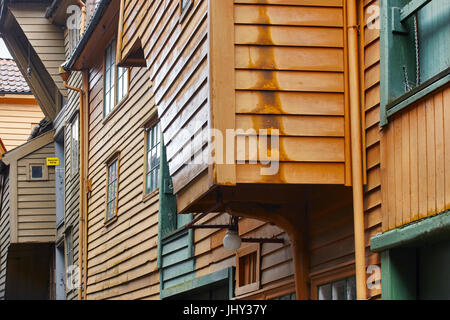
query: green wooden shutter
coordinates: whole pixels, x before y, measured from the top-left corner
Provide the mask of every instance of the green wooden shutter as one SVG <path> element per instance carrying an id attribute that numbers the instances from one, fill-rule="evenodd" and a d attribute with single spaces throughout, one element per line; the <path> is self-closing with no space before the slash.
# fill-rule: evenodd
<path id="1" fill-rule="evenodd" d="M 160 230 L 160 236 L 161 238 L 168 234 L 177 229 L 177 215 L 176 198 L 173 192 L 173 187 L 166 156 L 166 151 L 163 139 L 163 135 L 161 133 L 161 141 L 160 145 L 161 149 L 160 168 L 160 187 L 159 204 L 160 218 L 159 222 Z"/>

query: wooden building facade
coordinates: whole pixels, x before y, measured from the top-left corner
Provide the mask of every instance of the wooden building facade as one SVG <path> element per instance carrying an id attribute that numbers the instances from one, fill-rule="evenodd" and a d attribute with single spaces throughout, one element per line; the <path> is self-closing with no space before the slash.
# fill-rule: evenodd
<path id="1" fill-rule="evenodd" d="M 80 33 L 64 26 L 70 17 L 66 10 L 78 1 L 59 1 L 37 4 L 30 10 L 12 0 L 2 11 L 2 27 L 10 27 L 19 37 L 6 39 L 23 74 L 27 68 L 25 47 L 32 44 L 31 71 L 41 75 L 29 84 L 45 115 L 54 122 L 54 153 L 61 163 L 61 170 L 54 170 L 55 185 L 65 185 L 55 195 L 55 296 L 74 299 L 378 299 L 447 297 L 450 284 L 437 278 L 448 269 L 448 202 L 447 151 L 448 57 L 435 52 L 449 52 L 448 5 L 441 0 L 263 0 L 145 0 L 96 1 L 81 10 Z M 35 37 L 24 18 L 45 13 L 40 29 L 51 32 L 56 55 L 47 55 Z M 67 251 L 72 253 L 69 265 L 78 266 L 78 290 L 58 292 L 58 271 L 67 268 Z M 242 242 L 237 249 L 227 250 L 224 240 L 236 232 Z M 4 195 L 11 193 L 11 173 L 4 175 Z M 442 267 L 433 275 L 431 262 L 441 261 Z M 3 230 L 12 230 L 7 219 L 0 222 Z M 57 61 L 61 78 L 55 76 L 53 57 Z M 402 264 L 417 266 L 407 270 L 397 267 Z M 2 207 L 11 207 L 11 201 L 4 200 Z"/>
<path id="2" fill-rule="evenodd" d="M 56 220 L 56 234 L 52 248 L 53 284 L 51 298 L 60 300 L 77 298 L 79 294 L 78 289 L 81 281 L 78 277 L 79 260 L 79 195 L 80 185 L 79 162 L 79 120 L 80 97 L 78 92 L 66 88 L 81 85 L 81 74 L 74 73 L 65 83 L 59 74 L 59 68 L 72 54 L 82 31 L 80 8 L 76 5 L 78 1 L 9 1 L 3 5 L 0 26 L 3 30 L 5 42 L 15 60 L 28 88 L 34 95 L 39 105 L 35 105 L 53 126 L 54 155 L 59 164 L 55 167 L 56 201 L 54 216 Z M 32 113 L 27 113 L 28 119 L 32 119 Z"/>
<path id="3" fill-rule="evenodd" d="M 285 294 L 292 298 L 298 281 L 306 283 L 300 298 L 328 298 L 318 292 L 339 283 L 355 287 L 355 250 L 354 241 L 351 151 L 350 134 L 350 82 L 348 36 L 344 31 L 348 21 L 349 4 L 345 1 L 296 3 L 291 1 L 259 3 L 241 1 L 210 4 L 206 1 L 181 2 L 101 1 L 93 17 L 95 26 L 89 26 L 79 51 L 64 65 L 67 70 L 84 71 L 83 89 L 88 97 L 86 130 L 88 146 L 86 179 L 90 188 L 87 203 L 88 225 L 86 298 L 180 298 L 195 291 L 199 297 L 208 295 L 207 282 L 212 287 L 221 286 L 224 298 L 277 298 Z M 379 265 L 379 257 L 368 250 L 368 239 L 379 231 L 381 223 L 381 197 L 379 178 L 379 144 L 376 115 L 379 103 L 374 96 L 379 81 L 376 77 L 378 36 L 364 24 L 365 35 L 358 38 L 357 46 L 365 51 L 356 71 L 360 78 L 361 91 L 355 92 L 367 110 L 360 125 L 367 132 L 359 138 L 366 148 L 361 165 L 362 177 L 367 184 L 364 190 L 364 265 Z M 208 128 L 225 129 L 264 130 L 280 129 L 280 173 L 258 180 L 260 164 L 224 164 L 212 161 L 193 165 L 186 162 L 183 141 L 192 141 L 193 157 L 202 156 L 211 159 L 213 145 Z M 271 239 L 284 239 L 284 243 L 244 244 L 239 252 L 226 251 L 221 243 L 227 230 L 182 227 L 193 223 L 226 225 L 230 218 L 229 213 L 240 216 L 239 231 L 241 236 Z M 162 132 L 160 175 L 152 177 L 147 163 L 151 146 L 148 141 L 157 118 Z M 278 214 L 294 220 L 298 228 L 287 231 L 284 224 L 269 217 L 268 208 L 275 206 Z M 372 2 L 358 2 L 356 20 L 362 21 Z M 148 232 L 136 235 L 134 222 L 149 219 Z M 235 273 L 241 262 L 241 269 L 255 274 L 249 284 Z M 294 263 L 292 243 L 301 243 L 303 258 Z M 172 189 L 176 196 L 177 211 L 194 212 L 185 216 L 174 215 Z M 235 31 L 215 33 L 214 26 L 220 22 Z M 152 179 L 160 180 L 160 186 L 145 196 Z M 363 294 L 375 298 L 380 296 L 379 285 Z M 219 193 L 224 206 L 213 207 Z M 189 131 L 192 136 L 176 134 L 180 128 Z M 323 202 L 323 194 L 332 195 L 333 201 Z M 224 106 L 235 108 L 231 119 Z M 299 268 L 303 270 L 303 280 L 296 278 Z M 239 160 L 253 160 L 245 152 Z M 117 81 L 127 76 L 125 93 L 123 83 Z M 215 40 L 226 48 L 217 50 Z M 107 33 L 99 31 L 99 25 L 103 25 Z M 289 10 L 296 13 L 284 19 Z M 365 58 L 373 59 L 363 66 Z M 217 58 L 223 63 L 212 63 Z"/>
<path id="4" fill-rule="evenodd" d="M 1 248 L 0 289 L 1 299 L 51 299 L 54 294 L 54 290 L 51 279 L 53 274 L 54 243 L 56 234 L 56 213 L 55 166 L 48 166 L 46 159 L 54 156 L 53 131 L 49 131 L 11 151 L 3 155 L 2 162 L 2 199 L 0 248 Z"/>
<path id="5" fill-rule="evenodd" d="M 244 290 L 234 288 L 233 297 L 275 298 L 276 292 L 297 293 L 298 298 L 326 298 L 318 292 L 343 279 L 354 286 L 355 266 L 354 228 L 353 223 L 354 201 L 352 173 L 359 168 L 352 165 L 352 156 L 365 146 L 368 152 L 361 152 L 360 174 L 366 185 L 363 203 L 359 203 L 365 227 L 357 240 L 368 250 L 368 238 L 378 232 L 381 222 L 380 204 L 375 199 L 380 198 L 379 160 L 375 155 L 379 138 L 373 135 L 369 146 L 361 129 L 372 131 L 378 122 L 373 120 L 378 101 L 371 101 L 365 116 L 371 118 L 368 128 L 361 119 L 351 129 L 352 103 L 364 103 L 369 86 L 364 82 L 368 71 L 378 62 L 377 57 L 365 67 L 361 62 L 376 49 L 377 36 L 364 44 L 365 36 L 357 37 L 356 50 L 365 49 L 356 68 L 352 68 L 350 41 L 354 41 L 354 35 L 346 31 L 351 23 L 364 23 L 366 8 L 374 3 L 358 1 L 173 1 L 165 3 L 148 1 L 123 1 L 119 19 L 119 63 L 124 66 L 145 67 L 149 70 L 167 155 L 167 161 L 179 213 L 227 211 L 223 214 L 194 214 L 194 221 L 200 225 L 227 221 L 229 214 L 241 217 L 239 231 L 242 237 L 285 238 L 284 244 L 262 244 L 251 251 L 244 243 L 242 251 L 257 252 L 259 262 L 256 283 Z M 182 263 L 191 272 L 190 287 L 225 267 L 239 267 L 239 252 L 226 251 L 220 243 L 226 232 L 194 227 L 191 257 L 195 257 L 194 267 Z M 261 175 L 262 162 L 276 155 L 275 162 L 279 167 L 276 174 Z M 358 265 L 378 265 L 378 255 L 364 249 Z M 161 291 L 163 297 L 184 293 L 189 286 L 181 284 Z M 250 151 L 239 142 L 247 139 L 255 143 L 257 150 Z M 360 296 L 379 297 L 380 288 L 367 290 Z M 262 132 L 277 139 L 265 143 L 257 134 Z M 360 143 L 350 141 L 358 126 Z M 356 75 L 360 81 L 355 88 L 351 83 Z M 369 151 L 372 163 L 367 167 Z M 234 284 L 240 283 L 235 273 Z M 227 137 L 226 130 L 234 130 Z"/>

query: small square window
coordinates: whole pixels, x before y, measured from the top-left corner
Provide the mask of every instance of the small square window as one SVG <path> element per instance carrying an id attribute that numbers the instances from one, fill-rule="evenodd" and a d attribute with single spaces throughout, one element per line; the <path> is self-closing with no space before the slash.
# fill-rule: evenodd
<path id="1" fill-rule="evenodd" d="M 41 165 L 32 165 L 31 168 L 31 179 L 42 179 L 43 177 L 43 166 Z"/>
<path id="2" fill-rule="evenodd" d="M 44 181 L 48 180 L 49 175 L 48 172 L 48 168 L 45 160 L 37 159 L 33 159 L 35 160 L 28 160 L 23 163 L 26 167 L 26 180 L 29 181 Z"/>
<path id="3" fill-rule="evenodd" d="M 256 243 L 240 249 L 237 251 L 236 258 L 236 287 L 235 292 L 236 296 L 260 289 L 260 245 Z"/>

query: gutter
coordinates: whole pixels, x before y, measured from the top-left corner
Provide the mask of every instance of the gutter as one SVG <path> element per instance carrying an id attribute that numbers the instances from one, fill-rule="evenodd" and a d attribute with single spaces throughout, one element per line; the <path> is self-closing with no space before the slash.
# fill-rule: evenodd
<path id="1" fill-rule="evenodd" d="M 54 0 L 51 4 L 47 9 L 45 13 L 45 18 L 48 19 L 52 17 L 54 13 L 58 8 L 61 3 L 62 0 Z"/>
<path id="2" fill-rule="evenodd" d="M 347 13 L 347 22 L 346 31 L 348 35 L 348 71 L 350 116 L 351 154 L 353 202 L 354 230 L 355 262 L 356 280 L 357 300 L 366 300 L 366 281 L 365 258 L 365 238 L 364 215 L 363 192 L 362 136 L 360 93 L 359 85 L 360 81 L 359 77 L 360 73 L 358 60 L 359 56 L 357 6 L 356 0 L 349 0 L 346 7 Z"/>
<path id="3" fill-rule="evenodd" d="M 67 71 L 71 70 L 83 51 L 91 36 L 94 31 L 99 23 L 103 15 L 111 1 L 112 0 L 102 0 L 98 5 L 90 21 L 89 22 L 83 35 L 69 59 L 62 65 L 62 68 Z"/>
<path id="4" fill-rule="evenodd" d="M 1 0 L 0 17 L 0 29 L 1 29 L 3 25 L 3 21 L 5 13 L 5 7 L 7 6 L 8 0 Z"/>

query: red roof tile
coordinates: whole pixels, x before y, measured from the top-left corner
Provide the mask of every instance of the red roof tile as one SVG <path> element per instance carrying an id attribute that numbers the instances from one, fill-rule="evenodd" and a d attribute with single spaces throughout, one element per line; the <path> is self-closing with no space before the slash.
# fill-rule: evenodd
<path id="1" fill-rule="evenodd" d="M 26 81 L 19 70 L 14 60 L 8 59 L 0 58 L 0 93 L 32 93 Z"/>

